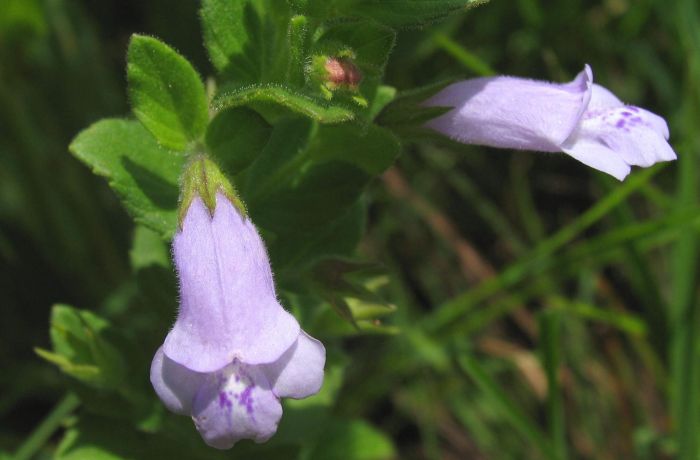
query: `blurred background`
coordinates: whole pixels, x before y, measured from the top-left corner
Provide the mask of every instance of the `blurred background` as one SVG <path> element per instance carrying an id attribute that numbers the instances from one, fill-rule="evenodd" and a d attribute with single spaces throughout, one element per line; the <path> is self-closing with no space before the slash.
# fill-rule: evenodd
<path id="1" fill-rule="evenodd" d="M 349 358 L 333 412 L 364 420 L 391 438 L 397 458 L 420 459 L 698 459 L 700 424 L 700 323 L 697 276 L 700 211 L 697 177 L 700 118 L 700 13 L 696 0 L 495 0 L 433 26 L 400 32 L 384 82 L 402 90 L 450 78 L 505 74 L 567 82 L 589 62 L 596 80 L 624 100 L 667 117 L 678 161 L 635 172 L 622 184 L 563 155 L 515 152 L 424 142 L 406 143 L 400 161 L 369 188 L 370 217 L 359 253 L 384 265 L 392 276 L 387 298 L 398 309 L 386 322 L 402 331 L 396 335 L 348 337 L 338 342 Z M 35 355 L 33 347 L 47 348 L 50 307 L 58 302 L 103 312 L 132 288 L 129 261 L 133 224 L 108 185 L 70 155 L 66 147 L 81 129 L 103 117 L 128 115 L 124 51 L 133 32 L 155 35 L 182 52 L 204 76 L 213 74 L 202 44 L 196 1 L 136 0 L 0 0 L 0 369 L 0 448 L 9 458 L 42 423 L 65 394 L 65 376 Z M 62 433 L 60 427 L 45 434 L 48 441 L 29 455 L 48 459 Z"/>

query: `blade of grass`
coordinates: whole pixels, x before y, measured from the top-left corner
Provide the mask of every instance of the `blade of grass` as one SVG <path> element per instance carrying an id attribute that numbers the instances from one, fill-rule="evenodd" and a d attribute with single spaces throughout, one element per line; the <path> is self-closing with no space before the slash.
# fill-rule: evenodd
<path id="1" fill-rule="evenodd" d="M 534 202 L 530 180 L 531 175 L 530 171 L 532 164 L 532 158 L 528 156 L 520 156 L 516 155 L 511 162 L 510 173 L 510 182 L 513 192 L 514 202 L 516 210 L 526 234 L 529 240 L 533 242 L 541 241 L 545 236 L 545 229 L 540 214 Z"/>
<path id="2" fill-rule="evenodd" d="M 456 191 L 465 201 L 491 228 L 497 234 L 510 246 L 514 253 L 519 254 L 525 252 L 526 246 L 521 236 L 517 234 L 512 223 L 506 217 L 499 207 L 481 192 L 471 178 L 455 170 L 451 155 L 440 149 L 429 149 L 428 154 L 421 155 L 423 159 L 433 168 L 443 174 L 448 185 Z"/>
<path id="3" fill-rule="evenodd" d="M 642 338 L 647 332 L 647 324 L 640 318 L 634 314 L 602 308 L 596 306 L 582 301 L 575 301 L 559 296 L 553 296 L 548 298 L 548 303 L 551 309 L 560 311 L 577 316 L 585 320 L 593 321 L 611 326 L 627 334 Z"/>
<path id="4" fill-rule="evenodd" d="M 650 260 L 642 254 L 637 244 L 632 242 L 625 242 L 621 245 L 626 255 L 626 260 L 624 264 L 625 270 L 628 274 L 636 292 L 638 293 L 649 324 L 653 326 L 650 331 L 652 341 L 654 346 L 661 354 L 665 354 L 668 341 L 668 331 L 667 318 L 664 311 L 665 302 L 661 295 L 657 280 L 652 272 Z M 617 221 L 619 226 L 625 225 L 637 219 L 629 203 L 624 203 L 612 213 L 613 218 Z M 602 187 L 606 184 L 601 182 Z"/>
<path id="5" fill-rule="evenodd" d="M 456 297 L 442 305 L 430 315 L 426 317 L 425 324 L 429 331 L 437 332 L 441 329 L 448 326 L 462 317 L 477 304 L 495 293 L 502 291 L 523 280 L 534 271 L 540 270 L 543 264 L 546 264 L 551 255 L 572 241 L 585 230 L 597 222 L 610 212 L 630 195 L 641 187 L 663 168 L 663 164 L 639 172 L 585 212 L 570 224 L 564 227 L 548 238 L 539 243 L 534 249 L 501 272 L 499 275 L 484 282 L 474 289 Z"/>
<path id="6" fill-rule="evenodd" d="M 492 405 L 517 432 L 526 440 L 537 448 L 547 459 L 554 460 L 558 458 L 555 450 L 540 428 L 533 423 L 532 419 L 524 414 L 506 395 L 505 391 L 488 375 L 476 358 L 468 352 L 458 352 L 457 361 L 459 367 L 477 386 L 484 395 L 490 400 Z"/>
<path id="7" fill-rule="evenodd" d="M 433 42 L 440 48 L 462 65 L 462 66 L 480 76 L 489 76 L 497 74 L 489 65 L 476 55 L 472 53 L 443 33 L 436 33 L 433 37 Z"/>
<path id="8" fill-rule="evenodd" d="M 700 336 L 700 304 L 696 295 L 698 276 L 698 259 L 700 248 L 696 229 L 689 228 L 684 231 L 675 248 L 672 272 L 673 285 L 671 311 L 671 371 L 672 375 L 671 402 L 672 412 L 676 426 L 677 458 L 681 460 L 698 460 L 698 433 L 700 429 L 700 405 L 698 388 L 700 388 L 700 357 L 698 336 Z M 680 179 L 676 201 L 677 209 L 695 208 L 699 201 L 697 177 L 698 155 L 700 147 L 695 135 L 697 125 L 700 120 L 700 58 L 700 13 L 696 0 L 684 0 L 677 3 L 677 17 L 681 40 L 688 61 L 688 73 L 686 83 L 687 96 L 684 100 L 683 111 L 683 127 L 687 137 L 687 150 L 682 151 L 679 159 Z"/>
<path id="9" fill-rule="evenodd" d="M 700 217 L 695 210 L 692 214 L 687 212 L 678 215 L 666 216 L 658 220 L 633 224 L 613 230 L 596 238 L 581 243 L 567 253 L 555 257 L 546 265 L 531 273 L 532 281 L 524 284 L 507 297 L 486 305 L 476 310 L 472 310 L 458 322 L 454 322 L 449 329 L 450 334 L 470 334 L 485 327 L 490 323 L 510 313 L 516 308 L 541 295 L 551 295 L 551 281 L 564 280 L 579 274 L 583 267 L 591 269 L 624 257 L 624 253 L 620 248 L 621 242 L 637 242 L 643 252 L 678 238 L 682 229 L 688 226 L 697 230 L 700 225 Z M 546 271 L 553 278 L 547 281 L 541 277 Z M 447 338 L 449 334 L 441 334 Z"/>
<path id="10" fill-rule="evenodd" d="M 562 389 L 558 376 L 561 363 L 561 349 L 560 338 L 561 320 L 560 313 L 552 310 L 543 312 L 539 317 L 541 360 L 546 373 L 547 383 L 547 412 L 549 435 L 558 459 L 564 460 L 568 458 L 565 419 Z"/>

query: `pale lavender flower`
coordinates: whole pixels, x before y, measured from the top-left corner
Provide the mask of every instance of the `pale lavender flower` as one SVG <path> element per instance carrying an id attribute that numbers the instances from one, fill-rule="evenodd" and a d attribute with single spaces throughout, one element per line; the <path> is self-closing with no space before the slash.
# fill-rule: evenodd
<path id="1" fill-rule="evenodd" d="M 629 174 L 631 165 L 647 167 L 657 162 L 675 160 L 676 155 L 668 143 L 669 131 L 664 119 L 641 108 L 624 104 L 608 90 L 594 83 L 591 69 L 587 64 L 572 82 L 561 84 L 504 76 L 471 79 L 450 85 L 423 103 L 426 106 L 454 107 L 450 111 L 428 122 L 427 126 L 459 142 L 497 147 L 550 152 L 563 152 L 587 165 L 611 175 L 621 180 Z"/>
<path id="2" fill-rule="evenodd" d="M 198 194 L 192 199 L 173 242 L 173 253 L 180 284 L 180 306 L 176 322 L 154 357 L 151 368 L 151 381 L 158 395 L 168 409 L 178 414 L 190 415 L 206 443 L 217 448 L 231 448 L 236 441 L 247 438 L 263 443 L 274 434 L 282 414 L 281 397 L 304 398 L 318 392 L 322 384 L 325 353 L 323 345 L 302 331 L 297 321 L 277 301 L 269 260 L 263 242 L 253 224 L 240 207 L 236 205 L 224 193 L 216 192 L 213 214 Z"/>

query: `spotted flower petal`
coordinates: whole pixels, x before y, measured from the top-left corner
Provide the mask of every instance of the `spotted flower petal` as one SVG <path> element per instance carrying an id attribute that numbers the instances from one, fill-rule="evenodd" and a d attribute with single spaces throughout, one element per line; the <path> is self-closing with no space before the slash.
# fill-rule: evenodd
<path id="1" fill-rule="evenodd" d="M 249 366 L 235 361 L 223 369 L 208 376 L 195 397 L 192 410 L 192 417 L 198 430 L 207 444 L 215 448 L 224 449 L 232 447 L 239 439 L 252 439 L 257 442 L 267 441 L 276 431 L 282 412 L 280 401 L 275 395 L 265 374 L 259 366 Z"/>
<path id="2" fill-rule="evenodd" d="M 562 145 L 562 151 L 590 166 L 612 175 L 621 180 L 629 174 L 631 166 L 648 167 L 660 161 L 669 161 L 677 159 L 675 153 L 667 142 L 669 135 L 667 124 L 662 118 L 639 107 L 625 105 L 606 89 L 594 84 L 591 102 L 581 121 L 580 125 Z"/>
<path id="3" fill-rule="evenodd" d="M 427 123 L 429 127 L 460 142 L 498 147 L 553 152 L 561 151 L 590 166 L 612 175 L 621 180 L 628 174 L 632 165 L 646 167 L 660 161 L 674 160 L 676 155 L 668 144 L 668 128 L 663 118 L 641 108 L 625 105 L 607 89 L 593 83 L 592 69 L 587 65 L 571 83 L 561 84 L 503 76 L 472 79 L 450 85 L 423 103 L 427 106 L 445 106 L 453 109 Z"/>

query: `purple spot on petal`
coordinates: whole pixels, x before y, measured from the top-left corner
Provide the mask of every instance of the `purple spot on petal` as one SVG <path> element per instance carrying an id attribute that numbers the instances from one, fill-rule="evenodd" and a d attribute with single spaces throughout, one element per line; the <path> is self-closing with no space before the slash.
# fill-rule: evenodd
<path id="1" fill-rule="evenodd" d="M 618 120 L 615 126 L 618 128 L 623 128 L 625 125 L 625 120 L 621 119 L 619 120 Z"/>
<path id="2" fill-rule="evenodd" d="M 638 116 L 636 116 L 630 119 L 634 123 L 638 123 L 642 122 L 642 118 Z"/>
<path id="3" fill-rule="evenodd" d="M 253 387 L 255 386 L 251 385 L 247 387 L 240 395 L 238 399 L 239 404 L 245 407 L 248 414 L 252 414 L 253 410 L 252 403 L 253 405 L 252 393 Z"/>
<path id="4" fill-rule="evenodd" d="M 632 114 L 633 113 L 626 111 L 621 112 L 622 116 L 627 117 L 631 116 Z"/>
<path id="5" fill-rule="evenodd" d="M 232 407 L 232 403 L 229 399 L 225 392 L 220 392 L 219 395 L 218 401 L 220 409 L 225 407 L 229 409 Z"/>

